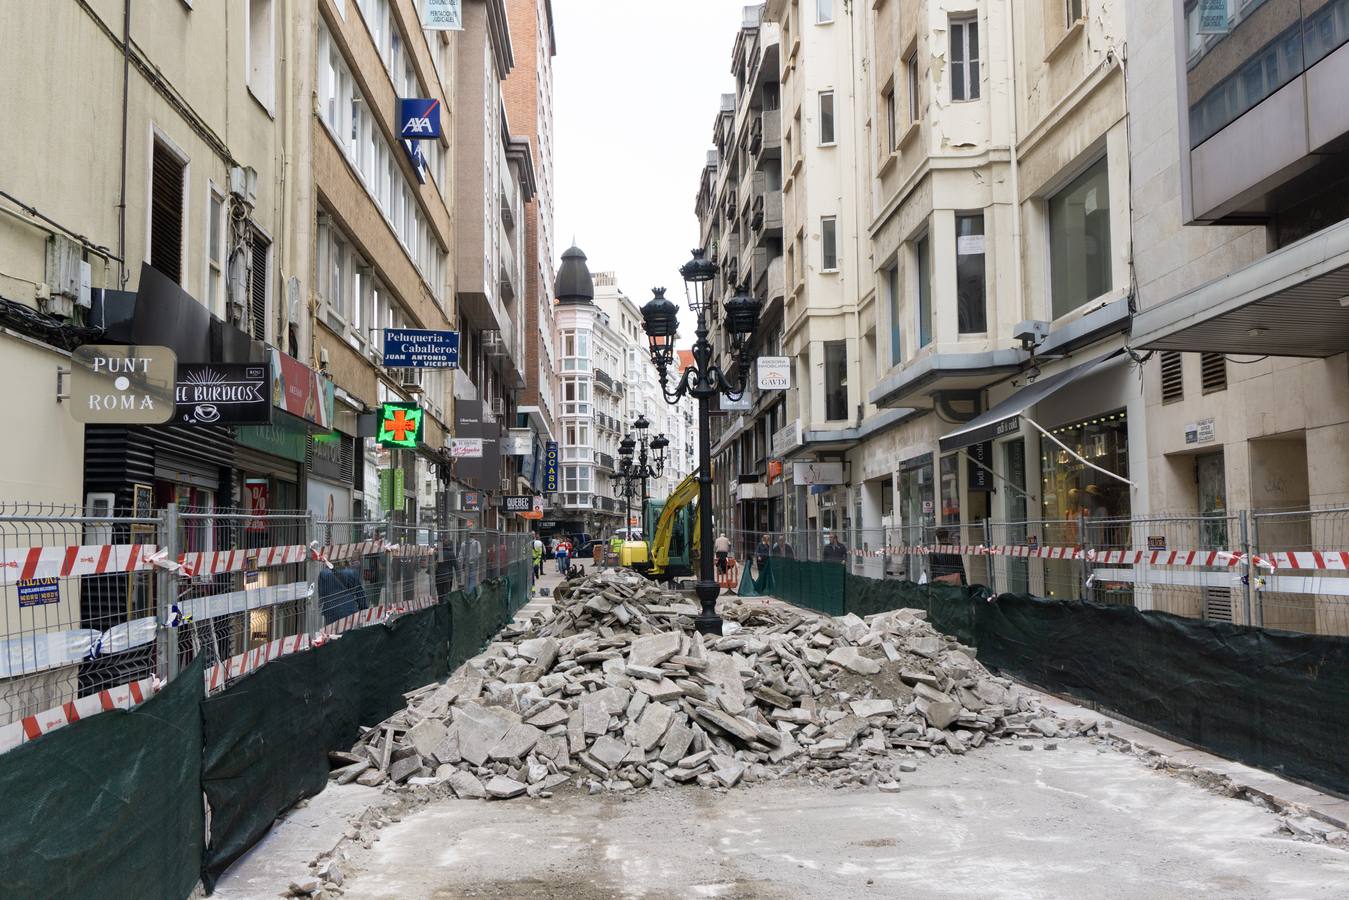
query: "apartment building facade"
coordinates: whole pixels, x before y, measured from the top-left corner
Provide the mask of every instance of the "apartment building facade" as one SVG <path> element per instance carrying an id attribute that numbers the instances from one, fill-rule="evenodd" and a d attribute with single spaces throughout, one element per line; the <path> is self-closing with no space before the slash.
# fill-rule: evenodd
<path id="1" fill-rule="evenodd" d="M 455 39 L 444 33 L 422 31 L 416 3 L 394 0 L 320 1 L 316 7 L 312 93 L 316 100 L 309 125 L 313 164 L 307 175 L 313 204 L 309 219 L 313 244 L 313 340 L 309 351 L 334 382 L 340 449 L 338 457 L 353 472 L 310 482 L 308 503 L 320 516 L 397 517 L 410 522 L 443 520 L 447 507 L 444 448 L 453 429 L 452 371 L 385 367 L 383 333 L 390 328 L 450 329 L 455 317 L 453 245 L 455 194 L 452 178 L 454 69 Z M 385 402 L 417 402 L 424 412 L 423 446 L 417 450 L 384 448 L 354 427 L 357 417 Z M 412 145 L 400 139 L 399 100 L 424 97 L 441 105 L 441 136 Z M 401 471 L 402 494 L 391 473 Z"/>
<path id="2" fill-rule="evenodd" d="M 710 322 L 721 366 L 734 366 L 719 327 L 725 302 L 738 291 L 753 294 L 762 304 L 753 352 L 772 357 L 782 354 L 785 291 L 780 34 L 778 24 L 765 20 L 763 4 L 746 6 L 732 49 L 730 70 L 736 85 L 736 93 L 723 95 L 713 126 L 713 147 L 700 177 L 696 205 L 702 244 L 719 263 Z M 784 480 L 769 473 L 771 445 L 786 419 L 787 399 L 784 391 L 760 391 L 751 371 L 751 384 L 738 399 L 722 396 L 714 406 L 712 433 L 714 511 L 719 528 L 741 531 L 776 530 L 783 526 L 787 497 Z"/>
<path id="3" fill-rule="evenodd" d="M 525 212 L 537 189 L 532 142 L 515 134 L 505 99 L 505 80 L 517 63 L 505 0 L 477 0 L 464 5 L 464 28 L 456 54 L 455 181 L 457 204 L 465 212 L 456 220 L 456 266 L 461 355 L 455 390 L 461 412 L 456 415 L 457 422 L 483 439 L 483 457 L 456 460 L 455 481 L 467 489 L 505 494 L 531 491 L 539 474 L 523 471 L 522 461 L 535 457 L 503 457 L 499 450 L 502 430 L 516 424 L 518 400 L 526 385 L 526 320 L 529 286 L 537 274 L 528 267 L 528 252 L 533 242 Z M 526 523 L 517 517 L 504 517 L 490 504 L 477 516 L 485 525 L 523 529 Z"/>
<path id="4" fill-rule="evenodd" d="M 1336 511 L 1349 503 L 1349 362 L 1349 220 L 1344 189 L 1349 170 L 1344 149 L 1349 126 L 1342 97 L 1349 56 L 1349 4 L 1286 4 L 1250 0 L 1211 10 L 1182 0 L 1133 0 L 1128 6 L 1129 96 L 1136 114 L 1132 124 L 1134 253 L 1139 303 L 1130 341 L 1146 358 L 1143 383 L 1149 430 L 1147 465 L 1153 508 L 1215 519 L 1204 538 L 1216 546 L 1242 540 L 1229 510 L 1254 510 L 1245 536 L 1262 549 L 1315 549 L 1336 546 L 1345 538 Z M 1259 625 L 1341 634 L 1345 628 L 1334 579 L 1320 579 L 1316 594 L 1281 593 L 1271 580 Z M 1173 611 L 1196 616 L 1199 597 L 1185 597 Z"/>
<path id="5" fill-rule="evenodd" d="M 558 390 L 552 294 L 553 261 L 556 257 L 554 230 L 554 127 L 552 61 L 557 52 L 551 0 L 507 0 L 507 14 L 518 63 L 505 80 L 505 103 L 514 138 L 528 141 L 534 168 L 534 192 L 524 205 L 523 314 L 524 342 L 520 353 L 526 381 L 518 400 L 516 426 L 530 429 L 533 450 L 525 465 L 532 489 L 542 488 L 542 469 L 540 463 L 546 443 L 557 439 L 556 394 Z"/>

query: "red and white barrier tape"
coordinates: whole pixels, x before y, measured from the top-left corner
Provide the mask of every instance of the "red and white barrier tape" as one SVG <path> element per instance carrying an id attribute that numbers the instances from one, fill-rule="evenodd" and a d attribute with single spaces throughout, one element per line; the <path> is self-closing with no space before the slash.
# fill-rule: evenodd
<path id="1" fill-rule="evenodd" d="M 163 686 L 158 678 L 153 677 L 107 689 L 24 718 L 17 722 L 0 726 L 0 754 L 57 729 L 108 710 L 132 708 L 157 693 Z"/>
<path id="2" fill-rule="evenodd" d="M 10 584 L 16 581 L 55 577 L 59 578 L 125 572 L 143 571 L 152 567 L 157 549 L 154 545 L 134 544 L 130 545 L 106 545 L 56 546 L 6 549 L 0 549 L 0 584 Z"/>
<path id="3" fill-rule="evenodd" d="M 852 551 L 853 555 L 863 557 L 901 556 L 905 555 L 924 556 L 934 554 L 1068 560 L 1085 560 L 1102 564 L 1125 565 L 1149 564 L 1159 566 L 1188 567 L 1237 567 L 1247 563 L 1247 556 L 1241 552 L 1216 550 L 1100 550 L 1071 546 L 1041 546 L 1019 545 L 994 546 L 972 545 L 948 545 L 914 546 L 903 545 Z M 1278 568 L 1349 569 L 1349 552 L 1322 552 L 1275 553 L 1251 557 L 1252 562 L 1271 571 Z"/>

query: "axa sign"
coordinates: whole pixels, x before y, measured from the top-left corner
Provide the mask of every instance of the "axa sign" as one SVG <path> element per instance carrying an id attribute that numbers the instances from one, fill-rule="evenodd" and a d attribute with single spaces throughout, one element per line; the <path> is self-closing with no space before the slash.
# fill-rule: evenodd
<path id="1" fill-rule="evenodd" d="M 400 138 L 407 140 L 430 139 L 442 137 L 440 109 L 440 101 L 436 99 L 412 98 L 402 98 L 398 100 L 399 107 Z"/>

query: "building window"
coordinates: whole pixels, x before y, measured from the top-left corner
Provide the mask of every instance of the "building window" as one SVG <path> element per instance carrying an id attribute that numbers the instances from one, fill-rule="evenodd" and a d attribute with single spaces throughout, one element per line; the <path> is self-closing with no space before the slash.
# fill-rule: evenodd
<path id="1" fill-rule="evenodd" d="M 245 45 L 247 57 L 248 87 L 255 97 L 270 111 L 274 103 L 275 63 L 274 38 L 274 0 L 248 0 L 247 36 Z"/>
<path id="2" fill-rule="evenodd" d="M 824 343 L 825 359 L 825 417 L 829 422 L 848 419 L 847 361 L 846 341 L 829 341 Z"/>
<path id="3" fill-rule="evenodd" d="M 892 152 L 898 147 L 898 137 L 897 114 L 894 86 L 890 85 L 882 92 L 882 102 L 886 139 L 886 150 Z"/>
<path id="4" fill-rule="evenodd" d="M 914 123 L 920 120 L 918 53 L 916 48 L 911 50 L 905 61 L 905 70 L 907 97 L 907 111 L 909 123 Z"/>
<path id="5" fill-rule="evenodd" d="M 206 294 L 208 309 L 216 316 L 224 318 L 223 301 L 224 216 L 225 204 L 224 195 L 213 186 L 209 190 L 208 204 Z"/>
<path id="6" fill-rule="evenodd" d="M 977 17 L 951 18 L 950 25 L 951 94 L 952 101 L 967 101 L 979 99 L 980 94 L 978 27 Z"/>
<path id="7" fill-rule="evenodd" d="M 986 332 L 986 289 L 984 215 L 956 215 L 958 328 L 960 335 Z"/>
<path id="8" fill-rule="evenodd" d="M 821 145 L 830 145 L 835 143 L 834 96 L 833 91 L 821 91 L 819 95 L 820 135 L 819 141 Z"/>
<path id="9" fill-rule="evenodd" d="M 186 162 L 164 143 L 155 139 L 153 147 L 151 195 L 149 264 L 173 281 L 181 285 L 183 270 L 183 235 L 186 176 Z"/>
<path id="10" fill-rule="evenodd" d="M 916 241 L 915 246 L 917 277 L 918 309 L 918 347 L 924 347 L 932 342 L 932 303 L 930 278 L 929 237 L 925 235 Z"/>
<path id="11" fill-rule="evenodd" d="M 270 240 L 258 230 L 254 229 L 250 236 L 251 265 L 249 275 L 249 291 L 247 325 L 250 333 L 256 340 L 265 342 L 267 338 L 266 328 L 267 324 L 268 268 L 270 245 Z"/>
<path id="12" fill-rule="evenodd" d="M 941 503 L 940 520 L 942 524 L 960 524 L 960 501 L 959 456 L 953 453 L 940 457 L 940 499 Z"/>
<path id="13" fill-rule="evenodd" d="M 837 250 L 836 217 L 828 216 L 821 219 L 821 242 L 822 252 L 821 265 L 823 271 L 836 271 L 838 267 Z"/>
<path id="14" fill-rule="evenodd" d="M 1084 0 L 1064 0 L 1065 14 L 1065 23 L 1066 27 L 1071 27 L 1084 16 Z"/>
<path id="15" fill-rule="evenodd" d="M 1107 159 L 1103 157 L 1056 194 L 1048 202 L 1050 241 L 1052 314 L 1055 319 L 1111 290 L 1111 263 L 1110 206 Z"/>
<path id="16" fill-rule="evenodd" d="M 899 267 L 897 262 L 884 269 L 884 277 L 890 313 L 890 362 L 892 366 L 902 362 L 902 321 Z"/>
<path id="17" fill-rule="evenodd" d="M 817 23 L 820 24 L 832 23 L 834 21 L 833 0 L 816 0 Z"/>

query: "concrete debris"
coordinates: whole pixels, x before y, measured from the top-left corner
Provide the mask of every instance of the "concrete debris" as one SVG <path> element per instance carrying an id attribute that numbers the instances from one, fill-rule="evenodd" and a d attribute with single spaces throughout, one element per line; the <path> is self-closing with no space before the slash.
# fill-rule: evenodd
<path id="1" fill-rule="evenodd" d="M 988 743 L 1062 738 L 1095 731 L 1095 726 L 1059 720 L 1013 683 L 986 672 L 970 649 L 934 630 L 922 611 L 898 610 L 864 618 L 816 616 L 776 604 L 733 599 L 722 605 L 726 636 L 702 636 L 694 630 L 695 604 L 629 571 L 608 570 L 566 581 L 556 590 L 553 610 L 504 629 L 487 649 L 445 683 L 429 685 L 406 695 L 407 706 L 388 720 L 365 730 L 351 753 L 332 754 L 333 779 L 406 791 L 432 791 L 466 800 L 550 797 L 555 789 L 621 792 L 686 784 L 729 790 L 745 783 L 795 776 L 897 792 L 901 774 L 915 772 L 920 756 L 970 752 Z"/>

